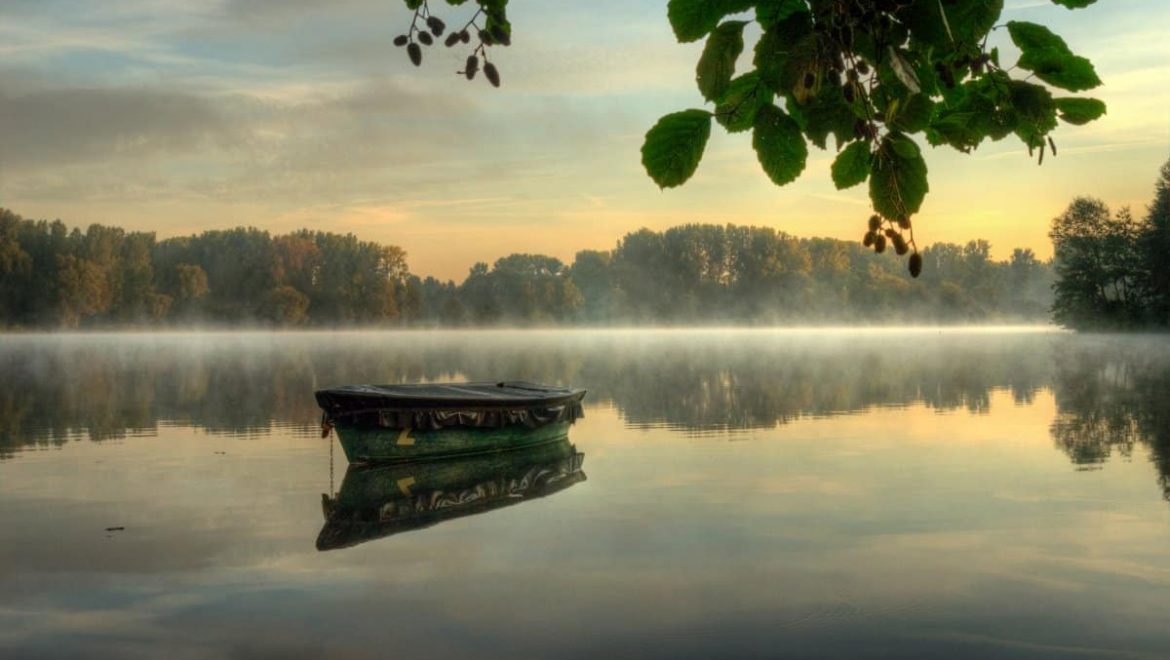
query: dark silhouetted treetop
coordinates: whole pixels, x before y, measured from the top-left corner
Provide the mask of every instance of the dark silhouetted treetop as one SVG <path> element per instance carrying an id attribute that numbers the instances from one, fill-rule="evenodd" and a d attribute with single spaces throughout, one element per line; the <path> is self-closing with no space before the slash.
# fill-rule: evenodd
<path id="1" fill-rule="evenodd" d="M 666 15 L 679 42 L 706 41 L 694 74 L 699 93 L 710 108 L 687 109 L 665 115 L 647 132 L 641 153 L 646 172 L 662 189 L 682 185 L 694 174 L 703 156 L 713 120 L 730 132 L 753 131 L 752 147 L 765 174 L 781 187 L 799 177 L 806 167 L 808 144 L 827 150 L 830 138 L 837 155 L 830 173 L 839 190 L 866 183 L 879 226 L 868 231 L 865 245 L 881 253 L 889 243 L 899 255 L 910 252 L 909 269 L 916 278 L 923 263 L 912 234 L 911 217 L 919 211 L 929 189 L 926 164 L 917 142 L 970 152 L 984 142 L 1014 135 L 1041 164 L 1047 152 L 1057 153 L 1051 134 L 1060 121 L 1082 126 L 1106 113 L 1101 100 L 1067 95 L 1101 85 L 1091 61 L 1075 54 L 1064 40 L 1043 25 L 1021 21 L 1000 22 L 1004 0 L 668 0 Z M 471 29 L 478 39 L 463 74 L 472 79 L 479 59 L 487 60 L 487 46 L 510 44 L 512 27 L 506 16 L 507 0 L 445 0 L 450 5 L 474 4 L 476 9 L 465 27 L 445 42 L 449 47 L 468 42 Z M 404 0 L 414 14 L 410 29 L 395 42 L 408 47 L 414 64 L 421 62 L 417 40 L 427 45 L 443 31 L 430 29 L 435 18 L 426 0 Z M 1003 61 L 998 47 L 989 47 L 989 36 L 1001 29 L 1020 52 L 1016 62 Z M 745 29 L 753 24 L 759 39 L 746 57 Z M 1068 9 L 1084 8 L 1096 0 L 1051 0 Z"/>
<path id="2" fill-rule="evenodd" d="M 1053 311 L 1056 322 L 1078 329 L 1154 328 L 1161 329 L 1170 327 L 1170 161 L 1161 167 L 1155 186 L 1154 199 L 1144 219 L 1135 218 L 1126 207 L 1112 214 L 1103 201 L 1085 197 L 1076 197 L 1062 215 L 1054 219 L 1050 235 L 1054 245 L 1056 279 Z"/>

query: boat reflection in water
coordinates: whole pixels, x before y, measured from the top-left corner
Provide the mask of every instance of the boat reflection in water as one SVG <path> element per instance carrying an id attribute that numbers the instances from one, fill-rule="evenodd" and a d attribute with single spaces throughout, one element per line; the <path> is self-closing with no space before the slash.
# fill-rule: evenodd
<path id="1" fill-rule="evenodd" d="M 424 528 L 446 520 L 485 512 L 556 493 L 587 479 L 582 469 L 584 457 L 564 435 L 554 441 L 533 447 L 467 457 L 385 465 L 352 465 L 347 471 L 339 491 L 334 497 L 322 495 L 322 503 L 326 522 L 315 542 L 320 551 L 347 547 L 407 531 Z"/>

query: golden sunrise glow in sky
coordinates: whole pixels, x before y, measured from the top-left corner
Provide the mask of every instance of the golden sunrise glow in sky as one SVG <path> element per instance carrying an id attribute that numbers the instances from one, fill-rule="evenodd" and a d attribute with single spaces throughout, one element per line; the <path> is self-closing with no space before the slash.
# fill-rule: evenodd
<path id="1" fill-rule="evenodd" d="M 698 174 L 682 188 L 660 192 L 640 168 L 642 134 L 664 113 L 704 105 L 692 79 L 702 44 L 676 44 L 661 1 L 512 0 L 513 46 L 491 51 L 504 83 L 500 90 L 456 76 L 467 49 L 429 48 L 419 70 L 390 42 L 411 20 L 400 0 L 0 0 L 0 205 L 29 218 L 60 218 L 70 225 L 106 224 L 157 232 L 160 238 L 247 224 L 281 233 L 303 227 L 345 233 L 406 248 L 412 272 L 462 280 L 471 264 L 518 252 L 539 252 L 570 261 L 577 249 L 609 249 L 628 231 L 697 222 L 767 225 L 795 235 L 860 239 L 869 212 L 865 186 L 837 192 L 828 175 L 834 152 L 812 149 L 807 169 L 796 183 L 779 189 L 761 173 L 747 135 L 714 130 Z M 1076 195 L 1091 195 L 1143 215 L 1159 167 L 1170 155 L 1170 6 L 1166 0 L 1104 0 L 1075 12 L 1042 0 L 1007 0 L 1003 19 L 1045 23 L 1095 64 L 1105 86 L 1087 93 L 1108 103 L 1107 117 L 1083 128 L 1062 124 L 1053 135 L 1060 154 L 1038 167 L 1015 138 L 986 144 L 969 157 L 947 148 L 925 148 L 932 190 L 914 224 L 920 244 L 988 239 L 1001 259 L 1020 246 L 1049 257 L 1048 224 Z M 435 2 L 436 12 L 450 24 L 470 13 Z M 1009 62 L 1016 56 L 1004 29 L 994 35 Z M 741 63 L 749 65 L 752 34 Z"/>

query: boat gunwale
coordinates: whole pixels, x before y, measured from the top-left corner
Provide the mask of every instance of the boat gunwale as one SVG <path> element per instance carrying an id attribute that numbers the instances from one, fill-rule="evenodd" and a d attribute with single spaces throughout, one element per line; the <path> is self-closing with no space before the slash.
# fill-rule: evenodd
<path id="1" fill-rule="evenodd" d="M 437 399 L 433 397 L 404 395 L 392 392 L 361 391 L 349 390 L 345 386 L 338 388 L 328 388 L 315 391 L 314 395 L 319 406 L 331 417 L 376 413 L 387 411 L 402 413 L 435 412 L 494 412 L 504 410 L 523 410 L 546 409 L 580 403 L 588 391 L 582 388 L 557 388 L 554 396 L 515 397 L 507 399 L 463 398 Z M 411 387 L 408 384 L 390 386 L 374 385 L 365 387 Z M 354 405 L 365 404 L 360 408 L 341 405 L 342 400 Z M 458 383 L 449 385 L 488 385 L 485 383 Z M 547 391 L 553 388 L 542 389 L 515 387 L 532 391 Z"/>

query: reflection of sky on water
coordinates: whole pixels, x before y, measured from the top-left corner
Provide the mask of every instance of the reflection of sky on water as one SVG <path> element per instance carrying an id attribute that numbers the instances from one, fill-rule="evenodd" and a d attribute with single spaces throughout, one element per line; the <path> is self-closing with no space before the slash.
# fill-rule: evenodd
<path id="1" fill-rule="evenodd" d="M 630 657 L 797 656 L 1040 657 L 1073 654 L 1159 657 L 1169 640 L 1162 615 L 1170 568 L 1164 549 L 1169 515 L 1143 445 L 1093 471 L 1078 471 L 1067 453 L 1054 447 L 1053 420 L 1079 410 L 1062 408 L 1073 384 L 1054 379 L 1050 353 L 1038 353 L 1031 397 L 1022 401 L 999 365 L 1030 363 L 1033 343 L 984 364 L 996 383 L 970 407 L 903 401 L 894 383 L 876 383 L 890 397 L 847 415 L 795 416 L 784 424 L 694 435 L 647 423 L 631 426 L 627 405 L 616 394 L 592 403 L 570 438 L 585 455 L 588 480 L 549 497 L 324 554 L 312 547 L 323 522 L 319 496 L 329 489 L 329 445 L 305 432 L 282 427 L 236 435 L 167 422 L 138 437 L 70 443 L 58 451 L 17 450 L 0 471 L 0 655 L 142 657 L 239 657 L 452 657 Z M 742 382 L 750 363 L 696 348 Z M 927 383 L 930 372 L 903 365 L 900 372 Z M 1084 405 L 1089 381 L 1078 371 L 1076 394 Z M 699 363 L 677 367 L 715 383 Z M 1089 396 L 1105 414 L 1122 414 Z M 1111 401 L 1133 397 L 1114 387 Z"/>

